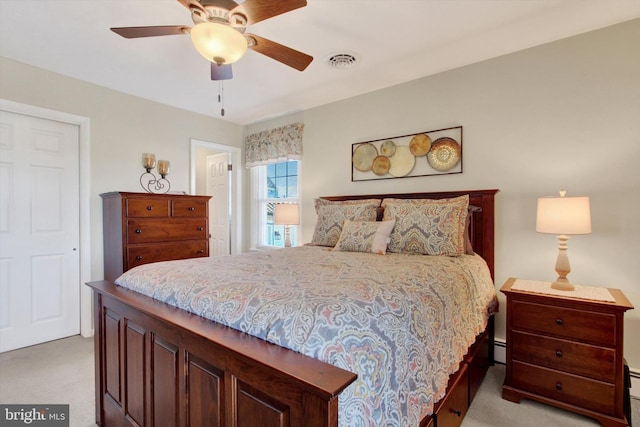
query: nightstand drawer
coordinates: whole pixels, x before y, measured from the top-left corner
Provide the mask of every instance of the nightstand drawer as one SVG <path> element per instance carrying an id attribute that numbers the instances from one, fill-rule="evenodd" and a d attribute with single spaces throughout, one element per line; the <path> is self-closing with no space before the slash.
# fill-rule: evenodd
<path id="1" fill-rule="evenodd" d="M 611 346 L 616 346 L 616 320 L 615 315 L 611 314 L 571 309 L 557 306 L 537 304 L 515 300 L 511 303 L 512 316 L 512 328 L 518 330 L 524 330 L 566 338 L 600 345 Z"/>
<path id="2" fill-rule="evenodd" d="M 614 385 L 569 374 L 516 361 L 512 361 L 513 375 L 513 387 L 580 407 L 615 416 L 615 389 Z"/>
<path id="3" fill-rule="evenodd" d="M 615 349 L 608 348 L 575 342 L 562 339 L 551 338 L 533 334 L 513 331 L 512 336 L 512 355 L 513 359 L 592 378 L 613 383 L 615 379 Z"/>

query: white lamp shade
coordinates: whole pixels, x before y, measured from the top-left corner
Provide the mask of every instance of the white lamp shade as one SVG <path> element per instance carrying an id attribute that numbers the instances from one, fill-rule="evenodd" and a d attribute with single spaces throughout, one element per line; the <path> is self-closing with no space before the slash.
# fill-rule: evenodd
<path id="1" fill-rule="evenodd" d="M 279 225 L 295 225 L 299 224 L 299 215 L 298 204 L 275 204 L 274 220 L 274 224 Z"/>
<path id="2" fill-rule="evenodd" d="M 197 50 L 208 60 L 220 64 L 230 64 L 239 60 L 244 54 L 248 47 L 245 37 L 239 32 L 230 26 L 218 23 L 205 22 L 195 25 L 190 31 L 192 41 Z"/>
<path id="3" fill-rule="evenodd" d="M 537 207 L 536 230 L 538 232 L 560 235 L 587 234 L 591 234 L 591 222 L 589 197 L 543 197 L 538 199 Z"/>

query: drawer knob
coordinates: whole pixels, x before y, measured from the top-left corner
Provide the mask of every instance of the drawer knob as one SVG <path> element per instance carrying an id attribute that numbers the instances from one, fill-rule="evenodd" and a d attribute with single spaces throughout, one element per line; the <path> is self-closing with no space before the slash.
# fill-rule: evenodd
<path id="1" fill-rule="evenodd" d="M 136 229 L 135 232 L 137 234 L 139 234 L 143 231 L 140 229 Z"/>
<path id="2" fill-rule="evenodd" d="M 135 257 L 137 258 L 136 259 L 139 261 L 143 259 L 143 257 L 139 255 Z"/>
<path id="3" fill-rule="evenodd" d="M 198 227 L 197 231 L 198 229 L 198 231 L 202 231 L 205 229 L 202 227 Z"/>
<path id="4" fill-rule="evenodd" d="M 561 391 L 562 391 L 563 387 L 561 383 L 559 381 L 557 384 L 556 382 L 555 388 L 556 386 L 556 390 Z"/>
<path id="5" fill-rule="evenodd" d="M 199 255 L 200 254 L 204 253 L 204 250 L 200 249 L 201 250 L 198 250 Z"/>
<path id="6" fill-rule="evenodd" d="M 460 417 L 462 414 L 463 413 L 459 410 L 451 409 L 451 412 L 456 415 Z"/>
<path id="7" fill-rule="evenodd" d="M 563 352 L 559 350 L 557 352 L 556 350 L 556 355 L 558 358 L 562 358 L 563 356 Z"/>
<path id="8" fill-rule="evenodd" d="M 147 206 L 147 210 L 149 211 L 153 210 L 153 206 L 149 205 L 151 206 Z"/>
<path id="9" fill-rule="evenodd" d="M 189 207 L 188 209 L 189 211 L 193 211 L 196 209 L 193 207 Z"/>
<path id="10" fill-rule="evenodd" d="M 557 318 L 556 321 L 557 325 L 561 325 L 559 326 L 563 325 L 563 320 L 561 318 Z"/>

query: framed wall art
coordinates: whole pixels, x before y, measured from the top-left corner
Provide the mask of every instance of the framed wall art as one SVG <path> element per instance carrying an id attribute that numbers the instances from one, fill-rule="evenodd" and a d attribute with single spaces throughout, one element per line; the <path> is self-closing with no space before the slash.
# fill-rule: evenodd
<path id="1" fill-rule="evenodd" d="M 463 173 L 463 130 L 462 126 L 427 131 L 419 133 L 380 139 L 352 144 L 352 181 L 361 181 Z"/>

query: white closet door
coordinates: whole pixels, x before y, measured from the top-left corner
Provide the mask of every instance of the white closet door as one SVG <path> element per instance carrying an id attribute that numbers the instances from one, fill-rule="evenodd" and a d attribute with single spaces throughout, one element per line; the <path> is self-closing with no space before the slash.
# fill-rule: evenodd
<path id="1" fill-rule="evenodd" d="M 0 351 L 7 351 L 80 333 L 79 217 L 79 128 L 75 125 L 0 110 Z"/>

